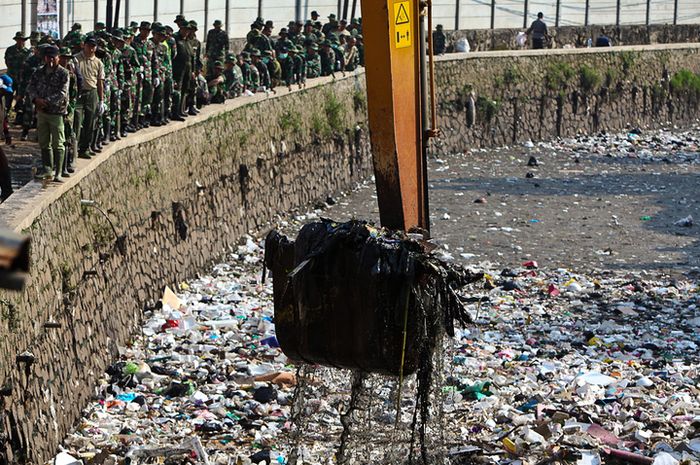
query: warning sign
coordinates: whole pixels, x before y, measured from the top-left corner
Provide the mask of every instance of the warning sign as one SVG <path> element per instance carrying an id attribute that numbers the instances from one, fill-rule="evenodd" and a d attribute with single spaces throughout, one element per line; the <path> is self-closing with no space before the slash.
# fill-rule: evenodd
<path id="1" fill-rule="evenodd" d="M 402 1 L 394 4 L 394 13 L 395 35 L 394 39 L 396 48 L 401 48 L 410 47 L 412 44 L 412 35 L 413 31 L 411 17 L 411 1 Z"/>

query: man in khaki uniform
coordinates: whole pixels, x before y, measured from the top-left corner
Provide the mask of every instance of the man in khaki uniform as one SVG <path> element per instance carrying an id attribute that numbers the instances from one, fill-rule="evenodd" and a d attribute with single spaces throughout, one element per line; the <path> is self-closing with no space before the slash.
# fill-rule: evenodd
<path id="1" fill-rule="evenodd" d="M 96 154 L 89 149 L 91 143 L 97 117 L 103 113 L 105 109 L 103 99 L 105 72 L 103 63 L 95 55 L 97 43 L 94 37 L 88 37 L 84 42 L 82 51 L 76 56 L 79 70 L 82 76 L 82 83 L 75 111 L 75 134 L 78 141 L 78 157 L 88 159 Z"/>

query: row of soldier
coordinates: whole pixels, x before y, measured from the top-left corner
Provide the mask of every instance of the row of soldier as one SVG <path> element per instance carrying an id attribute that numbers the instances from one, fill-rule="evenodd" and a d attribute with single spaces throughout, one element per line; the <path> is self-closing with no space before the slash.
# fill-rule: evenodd
<path id="1" fill-rule="evenodd" d="M 16 124 L 22 126 L 22 139 L 26 140 L 30 129 L 36 127 L 42 154 L 42 169 L 38 176 L 59 182 L 74 171 L 75 158 L 92 158 L 102 151 L 103 146 L 146 127 L 163 125 L 171 120 L 184 121 L 188 116 L 197 114 L 203 104 L 222 103 L 227 99 L 262 92 L 274 92 L 277 86 L 304 88 L 307 79 L 352 71 L 365 63 L 360 20 L 338 21 L 333 14 L 325 25 L 318 21 L 318 12 L 312 12 L 312 19 L 303 23 L 292 21 L 273 38 L 274 23 L 259 18 L 252 24 L 243 51 L 238 54 L 230 53 L 230 42 L 221 22 L 216 20 L 207 35 L 205 50 L 196 36 L 197 24 L 179 15 L 175 20 L 177 30 L 157 22 L 131 23 L 128 28 L 107 30 L 103 23 L 97 23 L 94 31 L 83 34 L 81 25 L 76 23 L 61 41 L 35 32 L 27 38 L 20 31 L 14 36 L 15 44 L 6 50 L 5 60 L 15 88 L 6 103 L 7 114 L 14 107 Z M 65 95 L 65 105 L 47 105 L 46 93 L 60 92 L 51 63 L 67 71 Z M 61 112 L 61 134 L 58 135 L 56 115 L 51 113 Z M 28 39 L 32 47 L 25 46 Z"/>

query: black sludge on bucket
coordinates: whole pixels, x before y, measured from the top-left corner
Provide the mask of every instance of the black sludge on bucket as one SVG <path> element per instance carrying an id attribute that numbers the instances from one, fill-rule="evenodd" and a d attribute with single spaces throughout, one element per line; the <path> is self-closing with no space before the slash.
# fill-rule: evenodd
<path id="1" fill-rule="evenodd" d="M 444 330 L 452 336 L 454 320 L 464 323 L 469 319 L 454 290 L 482 278 L 464 270 L 449 266 L 424 251 L 426 243 L 409 239 L 402 233 L 379 229 L 362 222 L 333 223 L 329 219 L 303 227 L 294 243 L 273 230 L 266 239 L 265 265 L 272 270 L 277 338 L 283 351 L 290 359 L 315 364 L 391 375 L 410 374 L 418 368 L 422 357 L 433 351 L 437 333 Z"/>

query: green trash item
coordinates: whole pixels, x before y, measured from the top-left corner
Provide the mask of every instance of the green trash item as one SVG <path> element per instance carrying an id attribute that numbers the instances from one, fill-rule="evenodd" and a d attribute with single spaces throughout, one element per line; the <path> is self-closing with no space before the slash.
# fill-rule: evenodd
<path id="1" fill-rule="evenodd" d="M 650 216 L 643 216 L 639 219 L 642 221 L 649 221 L 653 218 Z"/>

